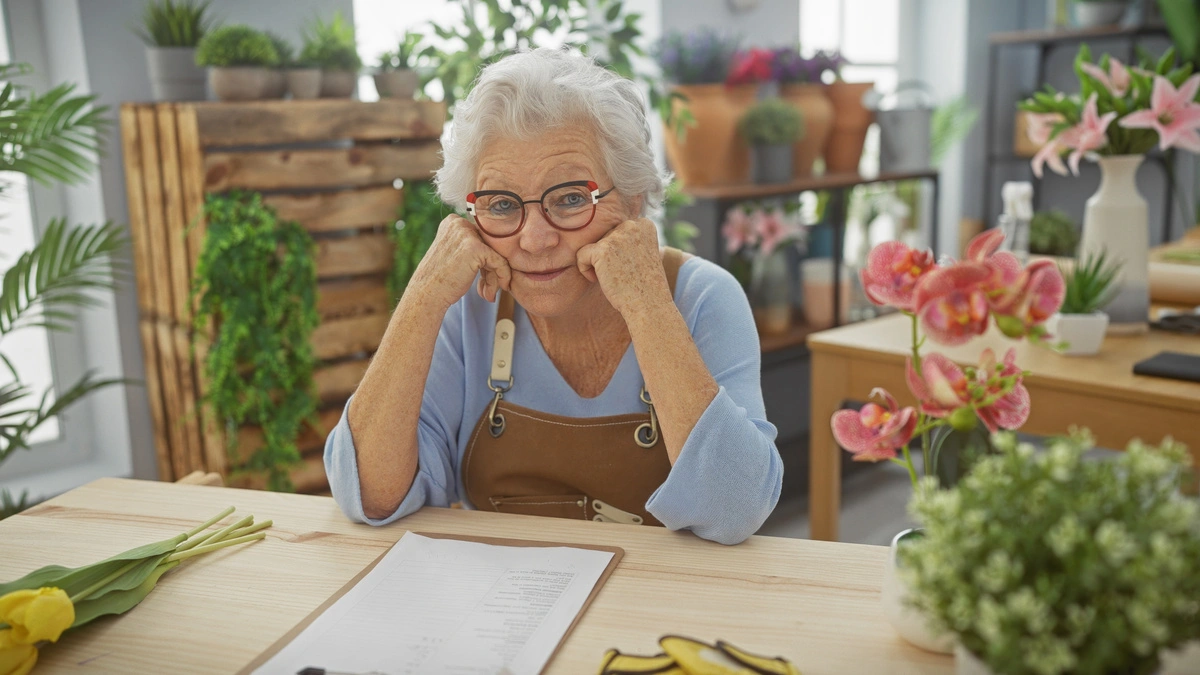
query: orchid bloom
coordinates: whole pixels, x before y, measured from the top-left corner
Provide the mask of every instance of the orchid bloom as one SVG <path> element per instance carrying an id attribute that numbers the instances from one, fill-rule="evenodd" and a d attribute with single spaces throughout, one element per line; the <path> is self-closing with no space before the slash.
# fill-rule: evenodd
<path id="1" fill-rule="evenodd" d="M 925 333 L 939 343 L 950 345 L 962 344 L 985 332 L 988 324 L 989 311 L 985 284 L 993 274 L 985 264 L 969 262 L 940 268 L 927 273 L 917 282 L 913 296 L 913 307 Z"/>
<path id="2" fill-rule="evenodd" d="M 865 294 L 875 304 L 892 306 L 905 311 L 914 311 L 913 294 L 916 284 L 923 275 L 937 267 L 931 252 L 914 249 L 901 242 L 889 241 L 875 246 L 870 252 L 866 265 L 861 274 L 862 283 Z"/>
<path id="3" fill-rule="evenodd" d="M 970 405 L 969 383 L 964 372 L 959 366 L 943 355 L 935 352 L 930 354 L 921 360 L 921 373 L 915 371 L 911 357 L 906 360 L 906 379 L 909 389 L 918 400 L 921 412 L 933 417 L 942 418 L 947 417 L 957 410 Z"/>
<path id="4" fill-rule="evenodd" d="M 887 407 L 868 402 L 860 411 L 844 410 L 836 412 L 831 419 L 832 431 L 838 443 L 853 455 L 854 461 L 877 461 L 895 458 L 898 449 L 906 445 L 913 436 L 917 423 L 917 412 L 911 407 L 900 408 L 895 398 L 885 390 L 878 388 L 872 390 L 871 397 L 879 396 Z"/>
<path id="5" fill-rule="evenodd" d="M 975 371 L 975 382 L 972 388 L 974 409 L 979 418 L 992 433 L 1002 429 L 1012 430 L 1020 428 L 1027 421 L 1031 408 L 1031 401 L 1029 393 L 1022 383 L 1023 372 L 1015 363 L 1016 350 L 1009 348 L 1002 364 L 997 364 L 994 352 L 989 348 L 983 351 L 979 366 Z"/>
<path id="6" fill-rule="evenodd" d="M 1007 337 L 1018 338 L 1029 336 L 1045 338 L 1045 329 L 1040 327 L 1061 307 L 1065 297 L 1065 283 L 1055 263 L 1048 260 L 1037 260 L 1021 271 L 1016 280 L 1006 284 L 989 296 L 989 304 L 996 317 L 996 325 Z"/>
<path id="7" fill-rule="evenodd" d="M 1078 175 L 1080 159 L 1087 153 L 1098 149 L 1107 144 L 1107 128 L 1117 116 L 1116 111 L 1110 111 L 1102 116 L 1098 115 L 1097 100 L 1097 94 L 1093 93 L 1088 99 L 1084 107 L 1082 119 L 1079 123 L 1060 134 L 1060 139 L 1063 144 L 1072 149 L 1068 162 L 1074 175 Z"/>
<path id="8" fill-rule="evenodd" d="M 722 234 L 726 244 L 727 252 L 734 253 L 745 247 L 755 245 L 758 241 L 758 236 L 749 215 L 739 208 L 729 210 L 722 228 Z"/>
<path id="9" fill-rule="evenodd" d="M 1080 64 L 1082 70 L 1093 78 L 1100 82 L 1115 97 L 1123 97 L 1128 92 L 1131 82 L 1130 72 L 1120 60 L 1110 57 L 1108 72 L 1094 64 L 1085 62 Z"/>
<path id="10" fill-rule="evenodd" d="M 1158 132 L 1162 151 L 1172 147 L 1178 147 L 1200 154 L 1200 136 L 1197 132 L 1200 127 L 1200 104 L 1195 102 L 1197 92 L 1200 87 L 1200 74 L 1190 76 L 1177 90 L 1168 79 L 1160 75 L 1155 76 L 1151 97 L 1151 109 L 1131 113 L 1120 120 L 1119 125 L 1126 128 L 1140 128 L 1153 129 Z"/>

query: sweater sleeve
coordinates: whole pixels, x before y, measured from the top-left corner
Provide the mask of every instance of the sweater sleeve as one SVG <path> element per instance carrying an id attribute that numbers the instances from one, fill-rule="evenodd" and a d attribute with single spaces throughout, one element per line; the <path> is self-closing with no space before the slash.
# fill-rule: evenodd
<path id="1" fill-rule="evenodd" d="M 364 513 L 354 440 L 348 422 L 349 401 L 340 420 L 328 437 L 325 445 L 324 462 L 331 491 L 336 502 L 349 519 L 373 525 L 385 525 L 412 513 L 426 505 L 446 507 L 457 500 L 455 475 L 456 468 L 455 439 L 463 417 L 465 376 L 462 325 L 463 304 L 461 300 L 447 312 L 437 338 L 418 420 L 418 468 L 411 487 L 395 512 L 383 519 L 370 519 Z"/>
<path id="2" fill-rule="evenodd" d="M 677 302 L 702 357 L 720 389 L 693 428 L 665 482 L 650 496 L 645 508 L 671 530 L 687 529 L 706 539 L 730 545 L 742 542 L 760 528 L 779 500 L 784 467 L 775 444 L 776 429 L 766 418 L 760 382 L 761 356 L 758 336 L 746 296 L 734 278 L 718 266 L 703 261 L 696 264 Z"/>

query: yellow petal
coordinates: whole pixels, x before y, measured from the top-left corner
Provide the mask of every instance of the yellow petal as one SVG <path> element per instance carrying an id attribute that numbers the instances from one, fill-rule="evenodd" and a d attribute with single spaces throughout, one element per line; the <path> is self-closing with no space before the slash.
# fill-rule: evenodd
<path id="1" fill-rule="evenodd" d="M 668 655 L 672 657 L 677 665 L 690 675 L 755 675 L 754 671 L 735 661 L 712 645 L 685 637 L 668 635 L 660 638 L 659 644 Z"/>
<path id="2" fill-rule="evenodd" d="M 743 664 L 750 666 L 760 673 L 770 673 L 776 675 L 800 675 L 798 669 L 789 661 L 782 657 L 767 657 L 747 652 L 727 643 L 718 641 L 717 647 L 736 661 Z"/>
<path id="3" fill-rule="evenodd" d="M 14 591 L 0 598 L 0 621 L 12 627 L 11 638 L 16 642 L 32 644 L 43 640 L 56 641 L 64 630 L 70 627 L 75 618 L 74 607 L 66 593 L 61 589 L 50 587 L 44 587 L 36 590 L 28 589 Z"/>
<path id="4" fill-rule="evenodd" d="M 0 675 L 25 675 L 30 672 L 36 663 L 38 654 L 37 650 L 33 645 L 16 642 L 10 629 L 0 630 Z"/>
<path id="5" fill-rule="evenodd" d="M 614 649 L 609 649 L 605 654 L 599 675 L 633 675 L 639 673 L 658 675 L 687 675 L 686 671 L 676 665 L 672 657 L 665 654 L 647 656 L 624 654 Z"/>

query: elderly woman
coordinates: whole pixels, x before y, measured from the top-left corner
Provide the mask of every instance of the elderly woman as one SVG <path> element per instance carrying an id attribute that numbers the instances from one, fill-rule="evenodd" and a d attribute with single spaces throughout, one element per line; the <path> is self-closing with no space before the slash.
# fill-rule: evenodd
<path id="1" fill-rule="evenodd" d="M 378 352 L 326 444 L 325 465 L 334 497 L 350 519 L 377 525 L 389 523 L 427 505 L 444 506 L 460 501 L 468 508 L 635 524 L 659 524 L 726 544 L 740 543 L 760 526 L 778 501 L 783 470 L 760 392 L 760 347 L 748 303 L 738 283 L 720 266 L 658 246 L 656 227 L 642 215 L 661 203 L 665 181 L 655 166 L 643 103 L 635 85 L 580 56 L 552 49 L 510 56 L 484 69 L 470 95 L 460 103 L 436 181 L 441 198 L 467 215 L 448 215 L 394 312 Z"/>

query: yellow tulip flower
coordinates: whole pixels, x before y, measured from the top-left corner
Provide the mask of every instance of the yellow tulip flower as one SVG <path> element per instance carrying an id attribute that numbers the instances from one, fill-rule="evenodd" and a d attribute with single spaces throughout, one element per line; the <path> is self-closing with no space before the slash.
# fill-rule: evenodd
<path id="1" fill-rule="evenodd" d="M 45 587 L 34 590 L 30 589 L 14 591 L 0 598 L 0 623 L 8 624 L 12 629 L 11 639 L 17 643 L 34 644 L 43 640 L 56 642 L 62 632 L 71 626 L 75 619 L 74 606 L 65 592 L 58 588 Z"/>
<path id="2" fill-rule="evenodd" d="M 30 672 L 36 663 L 38 655 L 38 651 L 34 645 L 15 641 L 12 629 L 2 629 L 0 633 L 0 675 L 25 675 Z"/>

